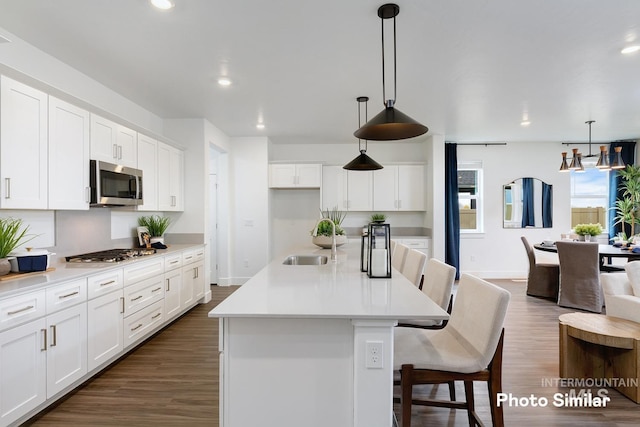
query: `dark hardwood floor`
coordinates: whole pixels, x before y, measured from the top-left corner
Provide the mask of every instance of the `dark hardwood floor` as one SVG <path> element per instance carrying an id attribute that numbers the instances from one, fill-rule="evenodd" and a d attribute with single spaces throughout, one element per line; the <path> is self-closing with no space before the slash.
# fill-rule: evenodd
<path id="1" fill-rule="evenodd" d="M 218 322 L 207 317 L 207 311 L 237 288 L 212 286 L 213 302 L 198 306 L 131 354 L 80 388 L 62 402 L 29 422 L 30 426 L 218 426 L 218 355 L 217 350 Z M 548 407 L 505 407 L 505 422 L 507 426 L 597 426 L 607 427 L 640 425 L 640 407 L 614 390 L 609 391 L 611 401 L 606 408 L 555 408 L 551 403 L 555 392 L 569 392 L 566 388 L 542 386 L 543 379 L 558 378 L 558 315 L 574 310 L 561 308 L 550 301 L 525 296 L 525 282 L 505 280 L 491 280 L 511 292 L 512 296 L 506 321 L 504 360 L 503 391 L 518 397 L 536 396 L 549 398 Z M 439 408 L 413 407 L 413 426 L 468 426 L 465 412 Z M 486 387 L 482 384 L 476 384 L 477 411 L 485 422 L 490 425 Z M 447 386 L 417 388 L 418 393 L 448 396 Z M 463 396 L 462 386 L 458 385 L 457 396 Z"/>

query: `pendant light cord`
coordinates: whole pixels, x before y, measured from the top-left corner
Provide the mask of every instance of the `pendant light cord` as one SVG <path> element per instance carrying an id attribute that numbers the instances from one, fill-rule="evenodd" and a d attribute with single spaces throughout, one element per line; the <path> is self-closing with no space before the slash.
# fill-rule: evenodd
<path id="1" fill-rule="evenodd" d="M 394 75 L 393 79 L 394 89 L 394 98 L 391 100 L 393 105 L 397 99 L 397 63 L 396 34 L 396 18 L 397 17 L 393 16 L 393 71 Z M 385 51 L 384 22 L 385 18 L 383 17 L 381 18 L 382 48 L 382 78 L 383 100 L 384 105 L 388 107 L 387 103 L 385 81 Z"/>
<path id="2" fill-rule="evenodd" d="M 360 106 L 363 101 L 365 104 L 365 123 L 367 122 L 368 114 L 368 97 L 359 97 L 357 98 L 358 104 L 358 126 L 360 129 L 361 125 L 361 108 Z M 359 151 L 362 152 L 366 152 L 367 150 L 367 141 L 365 138 L 365 146 L 364 150 L 362 150 L 361 145 L 361 140 L 359 137 Z"/>

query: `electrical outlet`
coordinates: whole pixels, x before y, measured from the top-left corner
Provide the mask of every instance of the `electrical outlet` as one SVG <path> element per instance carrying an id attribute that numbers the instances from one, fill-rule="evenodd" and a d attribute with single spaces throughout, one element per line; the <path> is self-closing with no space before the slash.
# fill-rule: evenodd
<path id="1" fill-rule="evenodd" d="M 249 261 L 250 260 L 246 259 L 244 261 L 244 266 L 245 268 L 249 268 Z"/>
<path id="2" fill-rule="evenodd" d="M 383 369 L 383 341 L 366 341 L 366 354 L 365 367 L 371 369 Z"/>

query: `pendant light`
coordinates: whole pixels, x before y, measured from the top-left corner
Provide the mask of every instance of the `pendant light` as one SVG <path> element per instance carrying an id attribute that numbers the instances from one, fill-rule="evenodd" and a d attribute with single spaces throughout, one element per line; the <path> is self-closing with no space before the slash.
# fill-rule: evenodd
<path id="1" fill-rule="evenodd" d="M 589 127 L 589 154 L 586 156 L 582 156 L 582 153 L 578 152 L 577 148 L 572 149 L 572 158 L 570 164 L 567 163 L 567 152 L 562 152 L 562 162 L 559 171 L 562 172 L 568 172 L 569 170 L 573 170 L 577 172 L 585 172 L 585 166 L 594 167 L 602 171 L 607 171 L 613 169 L 621 169 L 625 167 L 624 163 L 621 156 L 621 147 L 616 147 L 615 150 L 614 160 L 610 163 L 606 145 L 600 145 L 600 155 L 592 154 L 591 147 L 591 125 L 596 122 L 593 119 L 585 122 Z"/>
<path id="2" fill-rule="evenodd" d="M 366 154 L 367 146 L 367 140 L 365 140 L 364 149 L 362 147 L 360 138 L 359 141 L 358 139 L 360 155 L 344 166 L 342 169 L 358 171 L 365 171 L 382 169 L 384 167 L 378 163 Z M 365 102 L 365 122 L 367 119 L 367 102 L 369 98 L 365 96 L 356 98 L 358 102 L 358 127 L 361 123 L 361 112 L 360 105 Z"/>
<path id="3" fill-rule="evenodd" d="M 356 137 L 367 140 L 397 140 L 415 137 L 426 133 L 428 128 L 398 110 L 394 107 L 397 96 L 396 86 L 397 81 L 396 74 L 396 17 L 399 12 L 399 5 L 390 3 L 380 6 L 378 10 L 378 15 L 381 19 L 382 25 L 382 79 L 383 97 L 385 109 L 353 133 Z M 385 82 L 384 20 L 393 18 L 393 65 L 394 99 L 386 99 Z"/>

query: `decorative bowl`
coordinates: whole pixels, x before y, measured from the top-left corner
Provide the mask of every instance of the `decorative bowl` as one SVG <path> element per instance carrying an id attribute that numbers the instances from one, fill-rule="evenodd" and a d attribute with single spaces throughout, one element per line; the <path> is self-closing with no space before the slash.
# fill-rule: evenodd
<path id="1" fill-rule="evenodd" d="M 318 246 L 323 248 L 328 249 L 332 247 L 332 236 L 312 236 L 312 243 Z M 336 246 L 340 246 L 347 243 L 347 235 L 336 235 Z"/>

